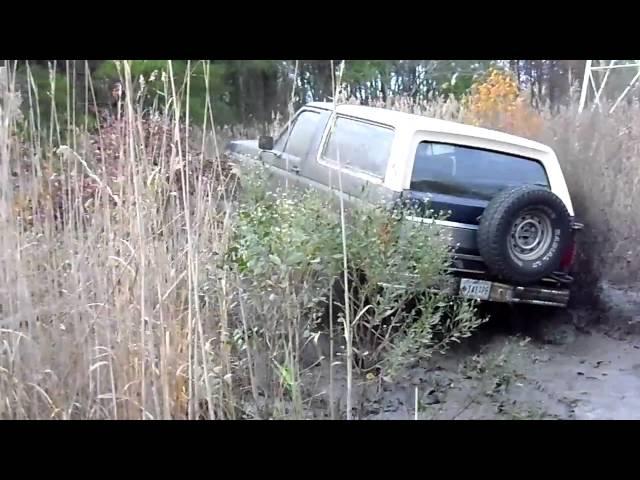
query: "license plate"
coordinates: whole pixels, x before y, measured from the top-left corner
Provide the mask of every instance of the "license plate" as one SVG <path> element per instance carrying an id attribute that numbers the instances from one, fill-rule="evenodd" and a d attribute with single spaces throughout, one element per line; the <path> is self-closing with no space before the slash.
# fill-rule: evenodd
<path id="1" fill-rule="evenodd" d="M 480 300 L 487 300 L 489 299 L 492 283 L 488 281 L 471 279 L 462 279 L 460 283 L 460 295 L 464 297 L 469 298 Z"/>

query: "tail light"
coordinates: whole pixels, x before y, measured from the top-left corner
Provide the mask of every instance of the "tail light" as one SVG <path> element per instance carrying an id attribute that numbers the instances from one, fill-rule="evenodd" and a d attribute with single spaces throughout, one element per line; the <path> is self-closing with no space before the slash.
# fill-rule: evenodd
<path id="1" fill-rule="evenodd" d="M 573 238 L 570 243 L 562 258 L 560 266 L 563 272 L 568 272 L 573 265 L 576 257 L 577 249 L 575 238 Z"/>

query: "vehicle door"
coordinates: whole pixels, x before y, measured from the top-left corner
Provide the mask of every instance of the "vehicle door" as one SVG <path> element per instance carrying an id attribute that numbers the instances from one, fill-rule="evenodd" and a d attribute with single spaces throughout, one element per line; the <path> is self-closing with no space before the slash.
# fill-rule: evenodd
<path id="1" fill-rule="evenodd" d="M 299 186 L 301 182 L 300 173 L 302 164 L 312 146 L 313 141 L 321 131 L 321 110 L 302 108 L 274 141 L 273 150 L 260 152 L 260 159 L 264 164 L 272 169 L 276 183 L 281 186 Z"/>
<path id="2" fill-rule="evenodd" d="M 333 130 L 329 126 L 318 148 L 315 159 L 311 159 L 303 165 L 303 176 L 310 178 L 321 188 L 337 198 L 341 195 L 349 206 L 359 199 L 370 198 L 377 201 L 385 192 L 383 185 L 395 131 L 391 127 L 357 118 L 338 115 Z"/>

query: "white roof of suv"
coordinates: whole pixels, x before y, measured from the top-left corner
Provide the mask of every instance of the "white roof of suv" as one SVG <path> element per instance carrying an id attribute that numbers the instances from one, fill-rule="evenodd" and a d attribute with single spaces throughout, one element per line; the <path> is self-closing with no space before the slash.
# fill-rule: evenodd
<path id="1" fill-rule="evenodd" d="M 406 188 L 405 184 L 409 183 L 408 172 L 403 177 L 401 165 L 409 152 L 409 144 L 425 137 L 432 141 L 440 141 L 446 143 L 457 143 L 461 142 L 480 148 L 500 151 L 537 160 L 542 163 L 547 173 L 551 189 L 565 203 L 570 215 L 574 215 L 573 206 L 563 173 L 555 153 L 549 146 L 521 137 L 494 130 L 397 111 L 384 108 L 345 104 L 337 105 L 338 114 L 357 118 L 391 127 L 401 134 L 402 139 L 392 153 L 390 163 L 399 177 L 389 180 L 398 188 Z M 334 111 L 334 104 L 330 102 L 310 102 L 305 107 Z"/>
<path id="2" fill-rule="evenodd" d="M 410 126 L 413 130 L 422 130 L 491 140 L 503 144 L 509 144 L 545 153 L 553 152 L 548 146 L 531 140 L 502 132 L 469 125 L 451 121 L 447 121 L 409 113 L 382 108 L 347 104 L 337 105 L 337 113 L 363 119 L 397 128 Z M 334 110 L 334 104 L 330 102 L 311 102 L 306 106 L 330 110 Z"/>

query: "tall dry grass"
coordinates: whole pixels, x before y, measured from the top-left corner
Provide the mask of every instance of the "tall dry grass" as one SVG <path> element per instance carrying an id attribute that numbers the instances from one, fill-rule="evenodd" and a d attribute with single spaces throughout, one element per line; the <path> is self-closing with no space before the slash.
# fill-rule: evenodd
<path id="1" fill-rule="evenodd" d="M 640 107 L 637 103 L 621 105 L 611 114 L 589 109 L 581 114 L 577 113 L 577 101 L 553 116 L 547 113 L 541 138 L 555 149 L 560 159 L 579 220 L 585 223 L 585 229 L 580 235 L 580 250 L 577 267 L 580 275 L 581 285 L 587 295 L 592 296 L 598 283 L 604 281 L 622 285 L 629 285 L 638 282 L 637 272 L 640 268 L 640 167 Z M 604 105 L 603 112 L 609 109 Z"/>
<path id="2" fill-rule="evenodd" d="M 206 143 L 218 148 L 210 106 L 200 140 L 180 125 L 184 94 L 179 94 L 169 75 L 164 82 L 166 97 L 174 99 L 171 111 L 142 113 L 131 99 L 125 100 L 122 118 L 105 130 L 93 144 L 72 124 L 66 145 L 60 145 L 40 132 L 36 109 L 26 105 L 30 116 L 23 130 L 4 100 L 0 135 L 2 196 L 0 236 L 3 253 L 0 268 L 0 418 L 234 418 L 232 362 L 225 344 L 229 336 L 228 319 L 232 293 L 229 278 L 221 271 L 212 271 L 229 235 L 228 195 L 233 188 L 232 178 Z M 13 65 L 7 64 L 8 80 L 3 83 L 3 99 L 15 98 Z M 134 81 L 125 62 L 121 72 L 127 91 L 132 91 Z M 203 311 L 203 305 L 213 303 L 219 316 L 214 323 Z M 46 94 L 30 90 L 21 100 Z M 146 123 L 151 122 L 158 128 L 151 136 Z"/>

